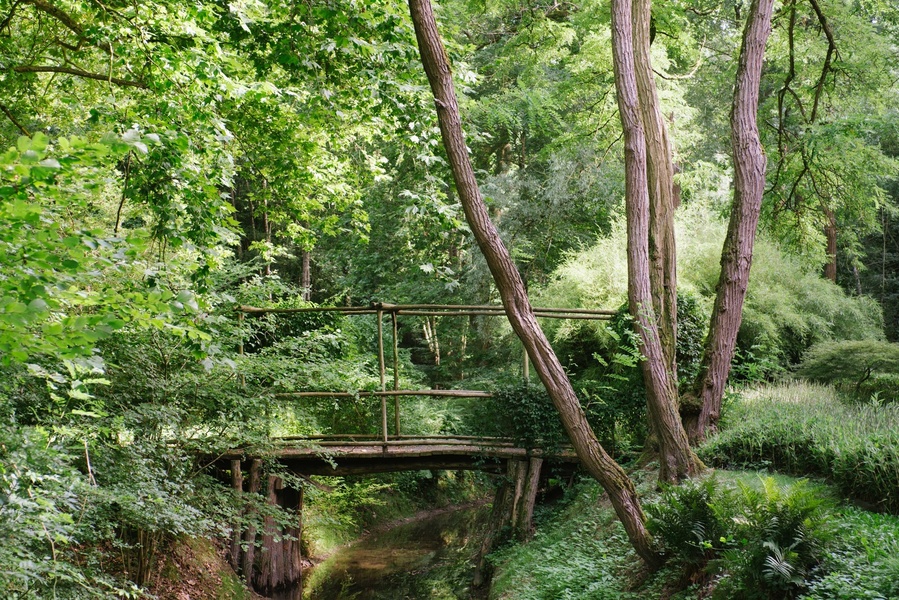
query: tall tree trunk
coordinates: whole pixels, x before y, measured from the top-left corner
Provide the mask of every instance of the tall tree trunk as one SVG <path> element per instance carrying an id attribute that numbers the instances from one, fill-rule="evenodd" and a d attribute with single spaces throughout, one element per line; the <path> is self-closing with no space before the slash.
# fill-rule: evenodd
<path id="1" fill-rule="evenodd" d="M 834 211 L 825 205 L 822 205 L 823 211 L 827 220 L 824 229 L 826 240 L 826 251 L 827 261 L 824 267 L 824 277 L 835 283 L 837 278 L 837 229 L 835 215 Z"/>
<path id="2" fill-rule="evenodd" d="M 760 141 L 757 120 L 759 89 L 766 42 L 771 29 L 773 0 L 753 0 L 747 18 L 738 65 L 731 116 L 732 142 L 735 177 L 733 203 L 728 230 L 722 252 L 720 277 L 702 362 L 696 384 L 696 392 L 700 405 L 700 413 L 689 422 L 692 439 L 703 440 L 717 426 L 724 389 L 729 373 L 742 317 L 742 308 L 748 283 L 755 239 L 765 181 L 766 158 Z"/>
<path id="3" fill-rule="evenodd" d="M 300 286 L 302 291 L 302 299 L 305 301 L 311 301 L 311 252 L 304 249 L 301 253 L 302 266 Z"/>
<path id="4" fill-rule="evenodd" d="M 633 43 L 637 93 L 642 117 L 647 157 L 647 179 L 649 195 L 649 268 L 650 287 L 665 364 L 675 381 L 677 376 L 676 359 L 677 300 L 676 251 L 674 216 L 676 205 L 673 158 L 667 129 L 660 105 L 650 57 L 650 40 L 651 0 L 633 0 Z"/>
<path id="5" fill-rule="evenodd" d="M 456 186 L 468 222 L 493 276 L 510 323 L 526 349 L 533 364 L 560 415 L 561 420 L 581 462 L 605 489 L 638 555 L 652 566 L 657 566 L 661 559 L 645 526 L 645 518 L 633 484 L 624 471 L 602 448 L 588 422 L 568 377 L 539 325 L 527 296 L 522 278 L 490 219 L 474 176 L 462 130 L 457 101 L 452 81 L 450 65 L 437 29 L 435 18 L 429 0 L 408 0 L 423 64 L 434 96 L 442 136 Z"/>
<path id="6" fill-rule="evenodd" d="M 647 182 L 647 154 L 637 88 L 634 55 L 631 0 L 612 0 L 612 36 L 617 100 L 624 133 L 625 149 L 628 274 L 628 297 L 630 311 L 641 339 L 644 358 L 641 365 L 647 390 L 647 405 L 652 428 L 658 439 L 660 454 L 660 480 L 675 481 L 698 474 L 704 467 L 692 450 L 678 411 L 677 389 L 675 375 L 669 372 L 655 317 L 650 281 L 649 236 L 649 194 Z"/>

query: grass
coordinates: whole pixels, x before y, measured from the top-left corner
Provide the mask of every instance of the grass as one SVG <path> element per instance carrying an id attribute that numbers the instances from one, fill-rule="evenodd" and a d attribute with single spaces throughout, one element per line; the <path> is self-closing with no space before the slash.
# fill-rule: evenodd
<path id="1" fill-rule="evenodd" d="M 770 469 L 791 474 L 820 476 L 832 483 L 843 496 L 864 503 L 874 509 L 899 513 L 899 405 L 881 405 L 849 403 L 834 388 L 806 383 L 788 383 L 751 390 L 727 407 L 721 432 L 700 449 L 700 455 L 707 464 L 728 468 Z"/>

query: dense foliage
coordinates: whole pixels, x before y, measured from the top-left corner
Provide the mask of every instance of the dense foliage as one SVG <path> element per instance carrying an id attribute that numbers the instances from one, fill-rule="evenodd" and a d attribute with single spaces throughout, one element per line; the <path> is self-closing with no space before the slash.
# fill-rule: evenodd
<path id="1" fill-rule="evenodd" d="M 810 348 L 796 372 L 799 376 L 815 381 L 850 385 L 855 393 L 865 398 L 884 399 L 894 400 L 896 396 L 896 383 L 899 372 L 899 345 L 882 341 L 866 340 L 868 341 L 847 341 L 820 343 Z"/>
<path id="2" fill-rule="evenodd" d="M 657 504 L 649 506 L 650 526 L 658 535 L 675 563 L 684 567 L 692 579 L 701 572 L 720 573 L 714 591 L 715 597 L 741 599 L 794 598 L 806 590 L 824 556 L 826 543 L 830 535 L 826 524 L 829 516 L 824 509 L 823 490 L 809 489 L 802 480 L 784 491 L 772 478 L 766 478 L 758 489 L 738 480 L 736 490 L 720 485 L 713 479 L 688 484 L 668 490 Z"/>

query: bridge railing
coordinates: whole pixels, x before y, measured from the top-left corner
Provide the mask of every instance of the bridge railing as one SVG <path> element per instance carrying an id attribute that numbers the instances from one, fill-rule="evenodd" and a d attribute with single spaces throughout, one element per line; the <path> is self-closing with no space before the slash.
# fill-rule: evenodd
<path id="1" fill-rule="evenodd" d="M 379 397 L 381 406 L 380 440 L 385 443 L 392 437 L 401 438 L 400 409 L 400 396 L 419 396 L 461 398 L 492 398 L 491 392 L 476 390 L 399 390 L 399 371 L 398 316 L 432 317 L 437 316 L 464 317 L 469 316 L 505 316 L 505 308 L 500 305 L 397 304 L 373 303 L 367 306 L 283 308 L 264 308 L 242 305 L 237 308 L 242 321 L 246 315 L 334 312 L 346 315 L 377 315 L 378 352 L 380 391 L 335 392 L 307 391 L 280 393 L 275 397 Z M 551 307 L 534 307 L 536 317 L 575 320 L 610 320 L 618 311 L 605 309 L 575 309 Z M 392 362 L 393 390 L 387 390 L 387 367 L 385 358 L 384 329 L 384 314 L 390 316 L 392 328 Z M 388 419 L 387 400 L 390 396 L 394 398 L 394 433 L 391 437 L 388 432 Z M 526 382 L 530 380 L 528 352 L 523 352 L 522 374 Z M 243 341 L 239 346 L 239 353 L 244 354 Z"/>

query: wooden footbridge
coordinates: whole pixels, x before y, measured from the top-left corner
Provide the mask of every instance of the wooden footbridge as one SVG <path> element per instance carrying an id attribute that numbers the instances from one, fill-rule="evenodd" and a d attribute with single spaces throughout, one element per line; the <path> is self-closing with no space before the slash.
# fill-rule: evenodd
<path id="1" fill-rule="evenodd" d="M 264 454 L 275 460 L 293 472 L 304 475 L 347 476 L 414 470 L 477 470 L 494 473 L 506 472 L 508 461 L 526 461 L 532 458 L 548 459 L 565 463 L 576 463 L 578 459 L 571 448 L 562 448 L 548 453 L 541 449 L 520 447 L 511 439 L 468 436 L 400 436 L 384 441 L 375 436 L 310 436 L 278 439 L 275 447 Z M 231 466 L 233 461 L 248 462 L 257 457 L 246 450 L 233 450 L 221 456 L 219 460 Z"/>
<path id="2" fill-rule="evenodd" d="M 467 305 L 400 305 L 377 303 L 366 307 L 262 308 L 240 306 L 239 316 L 312 312 L 337 312 L 347 315 L 376 315 L 377 321 L 380 389 L 375 391 L 306 391 L 279 393 L 276 397 L 291 399 L 332 397 L 372 397 L 380 399 L 379 435 L 330 435 L 292 436 L 275 439 L 272 446 L 263 450 L 235 448 L 213 459 L 221 474 L 230 474 L 231 487 L 246 492 L 267 495 L 269 503 L 296 510 L 300 521 L 297 527 L 282 533 L 301 538 L 303 490 L 287 490 L 278 476 L 267 477 L 267 490 L 263 490 L 262 459 L 273 460 L 303 478 L 316 475 L 345 476 L 416 470 L 477 470 L 505 475 L 497 491 L 490 528 L 481 554 L 486 555 L 496 533 L 509 524 L 522 539 L 530 534 L 533 509 L 545 459 L 575 467 L 578 461 L 572 448 L 543 449 L 538 447 L 526 448 L 507 438 L 454 435 L 402 435 L 400 397 L 421 396 L 440 398 L 492 398 L 491 392 L 479 390 L 399 390 L 399 368 L 397 322 L 399 316 L 506 316 L 501 306 Z M 276 541 L 283 537 L 270 532 L 262 545 L 270 550 L 265 561 L 255 554 L 256 532 L 253 527 L 242 532 L 236 527 L 231 552 L 233 567 L 241 570 L 258 591 L 271 591 L 297 581 L 301 574 L 302 555 L 299 542 Z M 580 309 L 535 308 L 537 316 L 547 318 L 608 320 L 616 311 Z M 385 315 L 391 319 L 393 350 L 392 357 L 393 389 L 387 389 L 384 324 Z M 521 366 L 524 379 L 529 380 L 529 365 L 526 352 Z M 393 428 L 388 425 L 388 401 L 393 398 Z"/>

